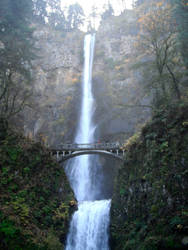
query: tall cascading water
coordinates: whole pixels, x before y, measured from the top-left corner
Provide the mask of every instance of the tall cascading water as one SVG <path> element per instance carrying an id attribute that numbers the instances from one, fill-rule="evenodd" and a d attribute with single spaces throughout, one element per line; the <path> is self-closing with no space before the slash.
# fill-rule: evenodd
<path id="1" fill-rule="evenodd" d="M 92 181 L 99 177 L 97 174 L 95 156 L 86 155 L 77 157 L 69 162 L 66 167 L 66 171 L 78 202 L 78 210 L 73 215 L 67 239 L 66 250 L 109 250 L 108 241 L 109 216 L 110 210 L 111 200 L 99 200 L 98 195 L 101 191 L 99 182 Z M 91 34 L 85 36 L 84 47 L 84 65 L 82 93 L 82 101 L 80 118 L 77 132 L 75 140 L 75 143 L 90 143 L 94 142 L 94 137 L 95 127 L 92 121 L 92 117 L 94 112 L 94 99 L 92 93 L 92 69 L 94 49 L 95 39 L 95 35 L 89 35 Z"/>

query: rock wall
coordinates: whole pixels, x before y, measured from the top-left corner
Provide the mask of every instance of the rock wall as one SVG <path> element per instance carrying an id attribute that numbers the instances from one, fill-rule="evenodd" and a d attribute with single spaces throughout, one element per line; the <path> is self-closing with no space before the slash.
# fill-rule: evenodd
<path id="1" fill-rule="evenodd" d="M 127 153 L 125 158 L 124 165 L 120 167 L 119 172 L 115 181 L 115 188 L 112 201 L 111 218 L 111 250 L 128 249 L 141 249 L 145 250 L 152 249 L 187 249 L 188 242 L 187 239 L 187 226 L 188 220 L 187 207 L 188 171 L 187 173 L 188 157 L 187 150 L 188 136 L 187 129 L 188 109 L 187 105 L 180 107 L 173 107 L 169 110 L 160 110 L 146 126 L 142 130 L 141 134 L 130 138 L 126 146 Z"/>
<path id="2" fill-rule="evenodd" d="M 96 36 L 96 45 L 94 63 L 93 78 L 94 92 L 96 99 L 97 106 L 96 109 L 96 122 L 98 125 L 98 131 L 97 136 L 104 140 L 110 141 L 117 140 L 123 141 L 133 134 L 144 122 L 150 116 L 150 109 L 145 107 L 140 107 L 140 105 L 148 105 L 150 102 L 150 98 L 146 97 L 142 89 L 141 82 L 143 81 L 140 70 L 131 70 L 131 65 L 133 64 L 135 51 L 134 44 L 137 35 L 136 16 L 133 10 L 128 10 L 117 17 L 113 16 L 102 22 Z"/>
<path id="3" fill-rule="evenodd" d="M 32 86 L 33 90 L 33 94 L 30 100 L 31 105 L 25 109 L 23 113 L 19 116 L 25 135 L 39 140 L 50 146 L 57 147 L 59 144 L 73 140 L 77 118 L 80 95 L 80 89 L 83 58 L 82 60 L 83 42 L 84 34 L 80 31 L 76 31 L 68 33 L 64 33 L 54 30 L 47 26 L 37 26 L 34 35 L 36 39 L 37 54 L 38 58 L 32 62 L 32 71 L 33 81 Z"/>
<path id="4" fill-rule="evenodd" d="M 25 135 L 38 139 L 51 146 L 56 147 L 60 144 L 66 142 L 72 142 L 76 128 L 77 118 L 79 114 L 80 100 L 81 80 L 83 64 L 83 46 L 84 34 L 80 31 L 64 33 L 54 30 L 47 26 L 37 26 L 34 34 L 37 40 L 36 43 L 38 58 L 33 61 L 33 67 L 32 74 L 34 79 L 32 84 L 33 90 L 33 95 L 30 100 L 32 104 L 27 107 L 22 114 L 17 117 L 17 123 L 22 124 Z M 139 70 L 131 70 L 131 66 L 134 59 L 134 42 L 137 34 L 136 17 L 135 12 L 128 10 L 120 16 L 116 17 L 113 16 L 102 22 L 100 27 L 96 35 L 96 42 L 93 73 L 93 90 L 96 101 L 95 120 L 97 125 L 96 132 L 96 140 L 111 141 L 119 140 L 124 141 L 136 131 L 147 119 L 150 114 L 150 109 L 139 106 L 150 104 L 150 98 L 146 97 L 141 84 L 143 80 Z"/>

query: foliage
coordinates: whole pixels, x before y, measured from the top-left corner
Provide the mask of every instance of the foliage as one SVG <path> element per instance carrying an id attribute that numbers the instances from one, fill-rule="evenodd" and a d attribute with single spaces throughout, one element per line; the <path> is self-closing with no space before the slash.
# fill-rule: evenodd
<path id="1" fill-rule="evenodd" d="M 45 23 L 45 19 L 47 16 L 48 15 L 47 12 L 46 7 L 47 9 L 47 1 L 45 0 L 32 0 L 31 3 L 32 1 L 33 13 L 33 18 L 38 22 Z M 53 0 L 52 2 L 54 2 Z"/>
<path id="2" fill-rule="evenodd" d="M 39 23 L 45 24 L 47 21 L 50 22 L 51 25 L 56 24 L 52 22 L 51 17 L 55 23 L 55 20 L 62 20 L 62 27 L 64 24 L 64 14 L 61 8 L 61 1 L 59 0 L 32 0 L 33 14 L 33 20 Z M 55 17 L 55 14 L 57 14 L 57 17 Z"/>
<path id="3" fill-rule="evenodd" d="M 68 24 L 68 28 L 71 30 L 72 29 L 78 29 L 83 23 L 84 13 L 82 8 L 78 3 L 74 3 L 76 4 L 69 5 L 68 12 L 67 20 Z"/>
<path id="4" fill-rule="evenodd" d="M 143 74 L 148 83 L 145 88 L 150 89 L 153 96 L 153 102 L 155 106 L 166 103 L 169 103 L 180 100 L 182 96 L 181 90 L 182 88 L 182 80 L 185 74 L 185 69 L 180 52 L 178 48 L 178 42 L 177 35 L 178 33 L 175 21 L 172 15 L 172 6 L 168 2 L 162 1 L 152 1 L 149 3 L 145 3 L 140 6 L 137 11 L 139 12 L 138 24 L 140 28 L 140 31 L 138 35 L 136 47 L 139 55 L 139 63 L 143 70 Z M 148 75 L 148 71 L 152 72 L 152 75 Z"/>
<path id="5" fill-rule="evenodd" d="M 39 22 L 44 24 L 46 23 L 50 25 L 51 27 L 61 31 L 65 31 L 67 32 L 72 30 L 73 29 L 78 29 L 83 23 L 84 17 L 84 13 L 82 7 L 77 3 L 73 4 L 69 4 L 68 6 L 63 9 L 62 10 L 61 4 L 61 0 L 32 0 L 33 6 L 33 18 L 35 22 Z"/>
<path id="6" fill-rule="evenodd" d="M 1 17 L 0 28 L 0 54 L 1 58 L 0 65 L 0 116 L 7 119 L 20 111 L 24 107 L 26 100 L 30 94 L 29 88 L 26 84 L 30 82 L 31 76 L 30 72 L 31 64 L 31 60 L 35 58 L 34 53 L 35 52 L 34 45 L 34 40 L 32 36 L 34 30 L 30 27 L 30 23 L 32 14 L 32 2 L 28 0 L 24 0 L 16 1 L 10 0 L 8 1 L 2 0 L 0 13 Z"/>
<path id="7" fill-rule="evenodd" d="M 178 38 L 180 42 L 180 46 L 181 54 L 184 60 L 186 66 L 188 69 L 188 5 L 187 1 L 183 0 L 179 1 L 180 0 L 171 0 L 172 6 L 174 6 L 173 13 L 174 18 L 176 21 L 178 34 Z"/>
<path id="8" fill-rule="evenodd" d="M 188 141 L 188 137 L 186 121 L 188 120 L 188 107 L 185 103 L 184 105 L 174 105 L 167 110 L 163 109 L 158 109 L 152 119 L 142 130 L 140 136 L 136 136 L 125 146 L 127 151 L 124 164 L 120 169 L 115 184 L 115 190 L 112 203 L 111 234 L 111 243 L 113 249 L 140 249 L 144 250 L 153 249 L 186 249 L 186 245 L 184 245 L 183 240 L 187 235 L 188 215 L 188 205 L 186 195 L 188 184 L 188 174 L 187 170 L 188 160 L 187 145 Z"/>
<path id="9" fill-rule="evenodd" d="M 94 31 L 95 33 L 96 29 L 96 26 L 97 20 L 100 16 L 98 7 L 95 5 L 94 4 L 91 8 L 91 14 L 90 12 L 88 19 L 89 17 L 88 24 L 89 22 L 88 27 L 88 32 L 92 32 Z"/>
<path id="10" fill-rule="evenodd" d="M 32 78 L 32 61 L 37 58 L 36 54 L 37 50 L 35 47 L 36 41 L 33 36 L 34 27 L 36 22 L 48 23 L 53 28 L 63 31 L 70 31 L 73 29 L 78 29 L 83 22 L 84 13 L 80 5 L 76 4 L 69 6 L 68 13 L 61 9 L 61 0 L 7 0 L 9 1 L 2 0 L 0 14 L 1 18 L 0 27 L 0 58 L 1 56 L 0 65 L 0 117 L 8 120 L 21 111 L 26 105 L 29 106 L 29 101 L 33 91 L 31 86 Z"/>
<path id="11" fill-rule="evenodd" d="M 109 1 L 108 4 L 104 5 L 104 11 L 101 16 L 102 20 L 108 19 L 110 17 L 114 14 L 114 11 L 111 4 L 110 3 Z"/>
<path id="12" fill-rule="evenodd" d="M 49 12 L 47 17 L 48 23 L 51 27 L 61 31 L 66 31 L 68 29 L 67 24 L 68 26 L 65 14 L 61 7 L 61 1 L 59 0 L 49 1 L 48 5 L 50 8 L 50 12 Z"/>
<path id="13" fill-rule="evenodd" d="M 51 158 L 48 151 L 38 143 L 35 143 L 12 131 L 8 130 L 4 138 L 0 140 L 1 147 L 0 148 L 0 209 L 0 249 L 21 249 L 62 249 L 62 244 L 68 229 L 71 208 L 72 206 L 73 194 L 70 188 L 63 169 Z M 61 193 L 58 191 L 62 189 Z"/>

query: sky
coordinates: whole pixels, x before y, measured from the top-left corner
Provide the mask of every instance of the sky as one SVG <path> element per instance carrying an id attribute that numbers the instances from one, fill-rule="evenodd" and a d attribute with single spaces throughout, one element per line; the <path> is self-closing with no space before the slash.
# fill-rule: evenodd
<path id="1" fill-rule="evenodd" d="M 90 11 L 92 6 L 94 5 L 98 7 L 99 9 L 101 8 L 102 10 L 103 5 L 109 1 L 107 0 L 62 0 L 62 5 L 68 5 L 73 4 L 77 2 L 81 5 L 84 10 L 84 12 L 86 16 L 88 15 Z M 122 8 L 123 8 L 122 1 L 123 0 L 110 0 L 110 2 L 112 5 L 115 11 L 115 14 L 119 14 L 120 13 Z M 132 5 L 132 1 L 134 0 L 125 0 L 126 4 L 126 8 L 130 9 Z"/>

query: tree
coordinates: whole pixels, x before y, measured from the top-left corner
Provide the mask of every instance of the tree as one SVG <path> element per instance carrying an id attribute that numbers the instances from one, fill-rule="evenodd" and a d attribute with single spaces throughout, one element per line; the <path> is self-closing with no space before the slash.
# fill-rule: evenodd
<path id="1" fill-rule="evenodd" d="M 64 22 L 64 14 L 61 8 L 61 0 L 31 0 L 33 7 L 33 16 L 34 20 L 40 23 L 44 23 L 49 22 L 49 18 L 51 22 L 53 26 L 57 21 L 58 23 L 63 20 Z"/>
<path id="2" fill-rule="evenodd" d="M 64 31 L 66 31 L 68 28 L 68 22 L 64 13 L 66 11 L 61 8 L 61 1 L 59 0 L 54 0 L 50 2 L 51 6 L 49 6 L 50 10 L 48 14 L 48 24 L 52 27 L 59 30 Z"/>
<path id="3" fill-rule="evenodd" d="M 68 24 L 65 16 L 63 12 L 64 11 L 59 10 L 61 11 L 55 12 L 51 12 L 48 17 L 48 22 L 51 27 L 62 31 L 66 31 L 68 28 Z"/>
<path id="4" fill-rule="evenodd" d="M 95 32 L 96 29 L 96 21 L 99 16 L 100 16 L 98 12 L 98 8 L 94 5 L 93 4 L 90 15 L 89 16 L 89 21 L 90 25 Z"/>
<path id="5" fill-rule="evenodd" d="M 134 6 L 137 7 L 145 2 L 147 0 L 135 0 L 134 2 Z"/>
<path id="6" fill-rule="evenodd" d="M 112 6 L 108 0 L 108 4 L 106 5 L 104 5 L 104 11 L 101 16 L 101 17 L 103 20 L 107 19 L 113 15 L 114 14 L 114 10 L 113 10 Z"/>
<path id="7" fill-rule="evenodd" d="M 119 0 L 117 1 L 118 3 L 119 9 L 122 14 L 126 8 L 126 0 Z"/>
<path id="8" fill-rule="evenodd" d="M 121 1 L 123 12 L 126 8 L 126 0 L 121 0 Z"/>
<path id="9" fill-rule="evenodd" d="M 181 53 L 185 63 L 185 64 L 188 69 L 188 2 L 185 0 L 171 0 L 171 2 L 174 7 L 174 17 L 176 21 L 178 33 L 178 37 L 180 42 L 180 47 Z"/>
<path id="10" fill-rule="evenodd" d="M 0 14 L 1 18 L 0 27 L 0 32 L 1 50 L 0 48 L 1 62 L 0 60 L 1 69 L 6 69 L 10 71 L 14 68 L 17 71 L 22 74 L 27 72 L 27 67 L 23 64 L 28 63 L 33 59 L 34 53 L 33 54 L 34 48 L 33 30 L 30 26 L 30 22 L 32 14 L 32 6 L 29 0 L 1 0 L 1 9 Z"/>
<path id="11" fill-rule="evenodd" d="M 41 23 L 47 23 L 53 28 L 64 31 L 68 29 L 68 23 L 65 16 L 64 11 L 66 11 L 61 8 L 61 0 L 32 0 L 33 2 L 33 15 L 34 21 Z"/>
<path id="12" fill-rule="evenodd" d="M 31 62 L 35 57 L 34 40 L 32 36 L 33 32 L 33 28 L 30 28 L 30 23 L 32 15 L 32 2 L 29 0 L 1 0 L 0 21 L 0 89 L 0 116 L 5 119 L 9 119 L 13 115 L 20 111 L 23 107 L 25 103 L 26 99 L 28 95 L 28 89 L 25 84 L 30 81 L 31 77 L 30 72 Z"/>
<path id="13" fill-rule="evenodd" d="M 36 21 L 41 23 L 45 23 L 45 18 L 47 18 L 47 1 L 45 0 L 33 0 L 31 1 L 33 5 L 33 17 L 35 21 L 36 19 Z"/>
<path id="14" fill-rule="evenodd" d="M 182 63 L 180 54 L 177 48 L 177 31 L 175 23 L 173 21 L 171 14 L 171 5 L 162 1 L 159 2 L 151 1 L 151 4 L 146 6 L 142 6 L 142 10 L 140 18 L 138 19 L 138 23 L 140 28 L 140 32 L 138 38 L 137 48 L 142 54 L 146 58 L 145 62 L 140 64 L 140 65 L 145 67 L 146 70 L 150 69 L 152 73 L 152 79 L 150 79 L 150 87 L 155 94 L 155 99 L 157 102 L 164 102 L 173 96 L 180 101 L 181 96 L 180 91 L 180 83 L 179 78 L 180 66 Z"/>
<path id="15" fill-rule="evenodd" d="M 85 17 L 84 12 L 81 6 L 77 3 L 75 4 L 73 4 L 69 6 L 68 10 L 68 14 L 67 19 L 68 27 L 70 30 L 73 29 L 77 29 L 82 25 L 83 25 L 84 17 L 84 15 Z"/>

